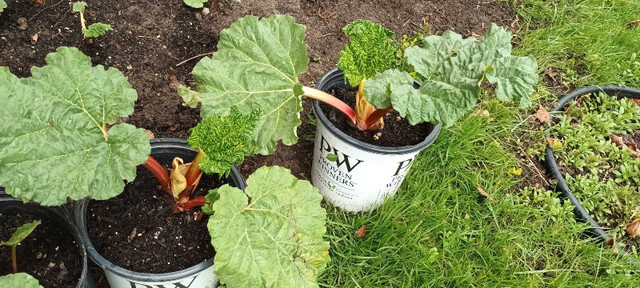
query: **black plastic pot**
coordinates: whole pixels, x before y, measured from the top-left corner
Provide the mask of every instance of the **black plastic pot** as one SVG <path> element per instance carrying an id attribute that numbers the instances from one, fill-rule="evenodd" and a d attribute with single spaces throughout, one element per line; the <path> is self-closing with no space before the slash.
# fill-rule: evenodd
<path id="1" fill-rule="evenodd" d="M 558 164 L 555 158 L 553 149 L 547 144 L 545 156 L 546 167 L 551 174 L 558 182 L 557 188 L 562 192 L 561 196 L 570 200 L 574 207 L 574 211 L 578 219 L 588 222 L 591 226 L 590 233 L 593 236 L 603 241 L 608 241 L 610 237 L 606 231 L 593 219 L 572 192 L 561 172 Z M 619 98 L 629 98 L 640 99 L 640 89 L 610 85 L 606 86 L 594 86 L 582 88 L 575 91 L 560 98 L 556 106 L 550 111 L 551 115 L 564 110 L 565 106 L 572 101 L 581 96 L 599 92 L 603 92 L 611 96 L 615 96 Z M 546 133 L 547 138 L 551 137 L 549 128 Z M 553 118 L 555 120 L 550 122 L 549 126 L 553 125 L 557 118 Z"/>
<path id="2" fill-rule="evenodd" d="M 369 211 L 377 208 L 388 198 L 392 197 L 396 193 L 416 156 L 419 152 L 434 142 L 439 134 L 442 125 L 430 125 L 427 137 L 420 144 L 398 147 L 387 147 L 374 145 L 357 140 L 340 130 L 329 120 L 321 109 L 319 101 L 313 100 L 313 110 L 318 121 L 315 144 L 312 171 L 312 181 L 319 190 L 327 202 L 346 210 L 354 212 Z M 317 85 L 317 89 L 329 93 L 335 88 L 353 89 L 347 82 L 346 84 L 343 72 L 337 69 L 333 69 L 322 78 Z M 337 157 L 338 161 L 326 161 L 328 154 L 332 154 Z M 420 84 L 416 83 L 414 87 L 418 88 Z"/>
<path id="3" fill-rule="evenodd" d="M 0 213 L 6 213 L 15 214 L 19 213 L 35 215 L 41 218 L 52 220 L 54 222 L 65 228 L 74 238 L 79 248 L 78 252 L 82 260 L 82 270 L 80 279 L 76 287 L 79 288 L 91 288 L 95 287 L 94 280 L 89 271 L 88 266 L 88 259 L 85 246 L 83 242 L 80 238 L 76 227 L 71 221 L 64 209 L 59 207 L 44 207 L 34 203 L 27 203 L 4 194 L 4 191 L 0 187 Z"/>
<path id="4" fill-rule="evenodd" d="M 75 210 L 74 217 L 80 232 L 80 236 L 87 248 L 87 253 L 92 261 L 106 272 L 113 274 L 123 278 L 129 279 L 140 285 L 122 286 L 123 287 L 157 287 L 155 286 L 144 286 L 150 282 L 172 282 L 189 277 L 192 277 L 207 269 L 212 269 L 213 259 L 210 259 L 197 265 L 179 271 L 167 273 L 141 273 L 132 271 L 116 265 L 106 259 L 98 253 L 89 237 L 87 229 L 87 216 L 86 214 L 89 200 L 82 200 L 76 205 Z M 198 152 L 191 149 L 185 140 L 172 138 L 151 139 L 151 156 L 160 161 L 170 161 L 175 157 L 179 157 L 190 163 L 195 157 Z M 244 180 L 239 172 L 233 166 L 228 178 L 230 185 L 244 190 L 246 186 Z M 121 286 L 111 286 L 117 288 Z"/>

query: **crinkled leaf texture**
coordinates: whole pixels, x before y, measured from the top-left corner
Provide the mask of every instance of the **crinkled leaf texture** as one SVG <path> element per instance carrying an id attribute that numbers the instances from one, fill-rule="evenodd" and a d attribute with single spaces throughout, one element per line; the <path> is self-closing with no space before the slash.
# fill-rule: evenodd
<path id="1" fill-rule="evenodd" d="M 89 196 L 94 199 L 108 199 L 122 193 L 125 179 L 132 182 L 136 174 L 136 166 L 145 162 L 150 152 L 149 138 L 144 131 L 128 124 L 119 124 L 111 127 L 106 134 L 106 127 L 115 123 L 119 117 L 126 117 L 132 113 L 137 94 L 122 73 L 113 68 L 105 69 L 101 66 L 91 67 L 91 59 L 75 48 L 62 47 L 46 57 L 47 66 L 31 68 L 32 77 L 19 79 L 5 67 L 0 67 L 0 144 L 0 185 L 5 187 L 7 193 L 16 197 L 35 201 L 47 206 L 65 204 L 68 197 L 76 200 Z"/>
<path id="2" fill-rule="evenodd" d="M 26 223 L 17 228 L 16 230 L 12 235 L 9 240 L 0 242 L 0 246 L 16 246 L 32 233 L 35 228 L 40 224 L 41 224 L 41 221 L 37 220 L 34 221 L 30 223 Z"/>
<path id="3" fill-rule="evenodd" d="M 8 7 L 7 6 L 6 2 L 4 0 L 0 0 L 0 13 L 3 12 L 4 8 Z"/>
<path id="4" fill-rule="evenodd" d="M 73 3 L 72 8 L 72 12 L 75 13 L 84 13 L 86 7 L 88 6 L 86 2 L 82 1 L 78 1 L 78 2 Z"/>
<path id="5" fill-rule="evenodd" d="M 254 16 L 243 17 L 221 32 L 217 52 L 199 62 L 192 72 L 197 82 L 197 92 L 181 87 L 178 92 L 191 107 L 202 104 L 201 114 L 202 118 L 228 115 L 232 107 L 236 107 L 240 113 L 247 115 L 255 111 L 262 111 L 253 134 L 254 153 L 269 154 L 275 150 L 277 142 L 281 140 L 286 145 L 294 145 L 298 140 L 296 129 L 301 123 L 299 114 L 302 110 L 300 95 L 296 95 L 294 88 L 298 82 L 298 75 L 307 71 L 309 60 L 306 54 L 307 46 L 304 42 L 306 26 L 295 23 L 293 16 L 277 15 L 260 19 Z"/>
<path id="6" fill-rule="evenodd" d="M 393 32 L 383 27 L 379 24 L 371 22 L 367 20 L 355 20 L 342 29 L 345 34 L 349 36 L 349 42 L 341 52 L 337 65 L 338 68 L 344 72 L 345 77 L 353 87 L 358 86 L 362 80 L 372 78 L 378 73 L 390 69 L 395 62 L 397 48 L 393 45 L 392 40 Z"/>
<path id="7" fill-rule="evenodd" d="M 203 8 L 204 4 L 209 0 L 183 0 L 184 3 L 189 6 L 193 8 Z"/>
<path id="8" fill-rule="evenodd" d="M 113 29 L 110 24 L 98 23 L 93 23 L 85 30 L 83 32 L 84 37 L 89 38 L 96 38 L 105 35 L 107 31 L 112 31 Z"/>
<path id="9" fill-rule="evenodd" d="M 204 157 L 200 163 L 199 168 L 204 172 L 208 174 L 215 174 L 228 175 L 232 166 L 243 161 L 245 156 L 250 154 L 253 150 L 251 140 L 252 134 L 255 128 L 258 116 L 258 111 L 250 115 L 242 115 L 234 107 L 230 115 L 221 117 L 211 116 L 204 119 L 195 127 L 190 130 L 191 134 L 188 141 L 192 149 L 199 149 L 204 153 Z"/>
<path id="10" fill-rule="evenodd" d="M 10 287 L 31 288 L 44 288 L 39 283 L 39 281 L 32 276 L 28 274 L 24 273 L 16 273 L 14 274 L 9 274 L 4 276 L 0 276 L 0 287 Z"/>
<path id="11" fill-rule="evenodd" d="M 322 272 L 329 261 L 329 243 L 323 240 L 326 230 L 326 212 L 320 205 L 322 198 L 317 189 L 307 181 L 297 179 L 285 168 L 275 166 L 260 168 L 247 179 L 246 195 L 239 189 L 226 185 L 217 190 L 221 197 L 213 205 L 214 214 L 209 221 L 208 226 L 216 252 L 215 261 L 216 272 L 221 282 L 229 288 L 260 287 L 318 287 L 317 278 Z"/>
<path id="12" fill-rule="evenodd" d="M 473 38 L 463 39 L 461 35 L 448 30 L 440 36 L 429 36 L 424 39 L 423 47 L 411 47 L 406 49 L 405 54 L 414 71 L 425 80 L 420 89 L 413 89 L 414 82 L 409 73 L 393 70 L 389 70 L 378 74 L 365 85 L 365 97 L 370 103 L 378 108 L 385 108 L 391 105 L 413 125 L 424 122 L 442 123 L 445 127 L 449 127 L 476 105 L 483 87 L 492 87 L 498 99 L 505 101 L 514 101 L 519 102 L 520 107 L 528 107 L 531 103 L 530 96 L 534 91 L 534 86 L 538 81 L 536 61 L 532 58 L 511 56 L 511 33 L 493 24 L 480 41 Z"/>

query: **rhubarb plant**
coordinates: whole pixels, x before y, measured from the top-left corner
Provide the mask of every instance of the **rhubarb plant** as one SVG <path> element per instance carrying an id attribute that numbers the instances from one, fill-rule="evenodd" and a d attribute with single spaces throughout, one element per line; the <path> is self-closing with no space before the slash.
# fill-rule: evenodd
<path id="1" fill-rule="evenodd" d="M 6 192 L 15 197 L 34 201 L 46 206 L 66 204 L 68 198 L 76 200 L 88 197 L 100 200 L 108 199 L 120 194 L 124 188 L 124 180 L 133 181 L 136 175 L 136 166 L 145 162 L 150 152 L 148 135 L 144 131 L 129 124 L 116 124 L 119 117 L 126 117 L 132 113 L 137 94 L 120 71 L 114 68 L 105 69 L 101 66 L 92 67 L 91 59 L 75 48 L 62 47 L 46 57 L 47 66 L 31 68 L 31 78 L 18 78 L 5 67 L 0 67 L 0 123 L 0 185 L 6 188 Z"/>
<path id="2" fill-rule="evenodd" d="M 85 1 L 74 2 L 72 8 L 72 13 L 79 13 L 83 36 L 86 38 L 96 38 L 105 35 L 105 33 L 114 29 L 111 26 L 111 25 L 98 22 L 92 24 L 87 27 L 86 21 L 84 15 L 85 9 L 88 5 Z"/>
<path id="3" fill-rule="evenodd" d="M 218 51 L 200 61 L 193 71 L 197 86 L 195 91 L 180 86 L 179 93 L 189 106 L 196 107 L 200 104 L 202 117 L 229 115 L 232 107 L 246 115 L 257 111 L 261 113 L 252 137 L 254 153 L 271 154 L 279 141 L 286 145 L 293 145 L 299 140 L 295 130 L 301 123 L 299 114 L 302 110 L 302 96 L 322 101 L 344 113 L 354 127 L 362 130 L 382 128 L 380 119 L 394 109 L 414 125 L 423 122 L 441 123 L 445 126 L 450 126 L 475 106 L 482 92 L 493 92 L 501 100 L 518 102 L 523 107 L 530 105 L 530 96 L 537 81 L 537 64 L 532 58 L 511 56 L 511 33 L 493 24 L 481 41 L 474 38 L 463 39 L 459 34 L 449 31 L 440 36 L 431 35 L 425 38 L 422 47 L 411 47 L 402 53 L 415 71 L 400 71 L 390 59 L 391 32 L 361 19 L 345 27 L 345 32 L 353 37 L 340 58 L 350 83 L 360 85 L 366 78 L 366 85 L 361 86 L 364 99 L 375 107 L 373 111 L 368 108 L 355 110 L 330 94 L 300 84 L 298 77 L 308 69 L 307 46 L 304 41 L 306 27 L 296 23 L 292 16 L 277 15 L 260 19 L 254 16 L 247 16 L 238 20 L 220 33 Z M 425 80 L 420 89 L 413 89 L 414 80 L 411 72 Z M 366 59 L 379 59 L 371 62 Z"/>
<path id="4" fill-rule="evenodd" d="M 15 273 L 13 274 L 9 274 L 4 276 L 0 276 L 0 287 L 10 287 L 31 288 L 44 288 L 39 283 L 39 281 L 32 276 L 28 274 L 24 273 Z"/>
<path id="5" fill-rule="evenodd" d="M 184 3 L 189 6 L 193 8 L 202 8 L 204 7 L 204 3 L 208 2 L 208 0 L 183 0 Z"/>
<path id="6" fill-rule="evenodd" d="M 31 223 L 27 223 L 17 228 L 10 238 L 6 241 L 1 241 L 0 246 L 7 246 L 11 248 L 11 252 L 12 264 L 13 273 L 18 273 L 17 259 L 16 250 L 18 245 L 31 234 L 38 225 L 42 222 L 37 220 Z"/>
<path id="7" fill-rule="evenodd" d="M 172 164 L 173 168 L 169 175 L 156 160 L 150 156 L 144 166 L 154 174 L 159 181 L 163 189 L 175 203 L 173 211 L 178 212 L 204 205 L 207 201 L 206 196 L 191 197 L 192 193 L 196 188 L 203 173 L 228 176 L 231 168 L 234 164 L 241 163 L 245 156 L 251 155 L 252 149 L 251 137 L 258 118 L 258 112 L 247 115 L 243 115 L 233 108 L 231 114 L 223 117 L 211 116 L 206 118 L 190 131 L 191 135 L 188 140 L 190 146 L 198 151 L 193 161 L 185 164 L 183 159 L 176 157 Z"/>
<path id="8" fill-rule="evenodd" d="M 329 242 L 322 240 L 326 233 L 326 211 L 321 207 L 322 195 L 308 181 L 296 179 L 285 167 L 261 167 L 247 179 L 246 195 L 242 190 L 226 185 L 212 192 L 220 197 L 211 206 L 212 215 L 209 219 L 208 227 L 216 254 L 215 259 L 216 275 L 227 288 L 254 287 L 318 287 L 317 279 L 329 261 Z"/>
<path id="9" fill-rule="evenodd" d="M 4 0 L 0 0 L 0 13 L 3 12 L 4 8 L 8 7 L 7 6 L 6 2 Z"/>

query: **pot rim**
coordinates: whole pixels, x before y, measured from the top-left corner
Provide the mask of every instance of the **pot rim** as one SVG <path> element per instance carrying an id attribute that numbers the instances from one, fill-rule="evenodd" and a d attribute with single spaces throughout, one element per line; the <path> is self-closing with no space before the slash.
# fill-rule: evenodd
<path id="1" fill-rule="evenodd" d="M 581 219 L 589 223 L 591 227 L 591 233 L 599 239 L 605 241 L 612 239 L 609 235 L 591 216 L 574 194 L 566 182 L 566 180 L 556 160 L 553 149 L 548 142 L 545 149 L 545 160 L 546 166 L 552 177 L 558 181 L 557 187 L 559 188 L 564 198 L 568 198 L 574 207 L 574 213 Z M 579 97 L 585 95 L 598 92 L 602 92 L 608 95 L 620 98 L 627 98 L 640 99 L 640 89 L 614 85 L 605 85 L 603 86 L 590 86 L 581 88 L 570 93 L 560 98 L 554 108 L 550 112 L 552 119 L 547 125 L 546 138 L 551 138 L 551 133 L 550 129 L 555 122 L 559 119 L 552 115 L 562 112 L 567 104 Z"/>
<path id="2" fill-rule="evenodd" d="M 25 203 L 21 200 L 16 199 L 5 193 L 3 188 L 0 186 L 0 204 L 8 203 L 12 202 L 16 205 L 21 206 L 36 206 L 41 208 L 58 217 L 60 222 L 64 225 L 63 229 L 69 233 L 76 242 L 79 250 L 78 254 L 82 260 L 82 269 L 76 288 L 91 287 L 93 282 L 89 270 L 89 260 L 87 248 L 79 232 L 79 228 L 75 224 L 73 220 L 67 214 L 68 210 L 65 210 L 65 206 L 53 206 L 55 207 L 42 206 L 34 202 Z"/>
<path id="3" fill-rule="evenodd" d="M 336 127 L 326 116 L 320 107 L 320 101 L 314 99 L 312 102 L 314 113 L 319 121 L 326 127 L 329 132 L 339 139 L 351 145 L 366 151 L 379 154 L 407 154 L 419 151 L 430 145 L 435 141 L 439 134 L 441 129 L 441 124 L 433 125 L 432 123 L 432 129 L 425 139 L 421 142 L 415 145 L 411 145 L 395 147 L 380 146 L 367 143 L 356 139 L 348 135 Z M 316 86 L 316 89 L 321 90 L 328 93 L 326 85 L 338 79 L 343 79 L 344 75 L 342 71 L 336 68 L 334 68 L 323 76 Z M 342 81 L 342 82 L 345 87 L 352 88 Z M 416 85 L 420 85 L 416 81 Z"/>
<path id="4" fill-rule="evenodd" d="M 106 259 L 97 251 L 88 234 L 86 217 L 89 199 L 83 199 L 76 204 L 75 211 L 75 219 L 81 239 L 85 241 L 88 257 L 97 265 L 101 268 L 124 278 L 136 281 L 153 282 L 168 282 L 184 278 L 196 274 L 213 267 L 214 263 L 214 259 L 212 258 L 190 267 L 175 272 L 159 273 L 146 273 L 133 271 L 117 265 Z M 196 151 L 190 148 L 186 140 L 178 138 L 157 138 L 151 140 L 152 152 L 154 148 L 160 152 L 166 149 L 187 149 L 195 153 Z M 232 167 L 229 176 L 229 180 L 242 190 L 245 190 L 246 185 L 242 176 L 236 168 Z"/>

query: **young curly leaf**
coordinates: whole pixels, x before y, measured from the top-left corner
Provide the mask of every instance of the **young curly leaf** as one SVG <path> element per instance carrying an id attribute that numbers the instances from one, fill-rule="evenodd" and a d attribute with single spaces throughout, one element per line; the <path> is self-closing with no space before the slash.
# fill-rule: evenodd
<path id="1" fill-rule="evenodd" d="M 3 12 L 4 8 L 8 7 L 7 6 L 6 2 L 4 0 L 0 0 L 0 13 Z"/>
<path id="2" fill-rule="evenodd" d="M 233 108 L 230 115 L 221 117 L 213 116 L 207 117 L 195 127 L 190 130 L 191 134 L 188 140 L 190 146 L 194 149 L 201 149 L 205 156 L 200 163 L 199 168 L 204 172 L 208 174 L 216 173 L 227 176 L 232 166 L 243 161 L 245 156 L 250 154 L 253 150 L 251 139 L 253 131 L 260 115 L 256 112 L 250 115 L 243 115 L 234 108 Z"/>
<path id="3" fill-rule="evenodd" d="M 352 22 L 343 28 L 343 32 L 349 36 L 349 42 L 341 52 L 337 65 L 338 68 L 343 71 L 346 78 L 350 84 L 354 87 L 358 86 L 362 80 L 372 78 L 378 73 L 390 68 L 395 62 L 396 53 L 397 49 L 393 46 L 392 41 L 393 32 L 383 27 L 379 24 L 364 20 L 357 20 Z"/>
<path id="4" fill-rule="evenodd" d="M 89 38 L 96 38 L 105 35 L 107 31 L 112 31 L 113 29 L 111 25 L 97 22 L 99 23 L 94 23 L 92 24 L 85 30 L 83 32 L 84 37 Z"/>
<path id="5" fill-rule="evenodd" d="M 198 101 L 202 104 L 201 117 L 228 115 L 232 107 L 236 107 L 240 113 L 247 115 L 256 110 L 263 111 L 253 132 L 254 153 L 269 154 L 275 150 L 276 144 L 280 139 L 286 145 L 294 145 L 298 140 L 296 129 L 301 123 L 299 116 L 302 109 L 300 96 L 293 92 L 299 76 L 307 70 L 309 60 L 306 55 L 307 45 L 303 43 L 306 27 L 295 22 L 292 16 L 277 15 L 258 20 L 255 16 L 243 17 L 221 32 L 217 52 L 199 62 L 192 72 L 197 82 L 197 93 L 183 88 L 179 89 L 180 95 L 192 106 Z"/>
<path id="6" fill-rule="evenodd" d="M 322 272 L 329 261 L 328 249 L 330 244 L 322 239 L 326 232 L 326 212 L 320 205 L 322 198 L 316 189 L 307 181 L 297 179 L 286 168 L 276 167 L 261 167 L 247 179 L 246 195 L 239 189 L 226 185 L 218 189 L 221 198 L 213 204 L 214 215 L 209 220 L 208 226 L 212 239 L 212 243 L 217 253 L 215 257 L 216 274 L 228 288 L 247 287 L 318 287 L 317 278 Z"/>
<path id="7" fill-rule="evenodd" d="M 424 122 L 441 123 L 446 127 L 452 125 L 474 107 L 479 97 L 484 83 L 495 84 L 495 93 L 498 99 L 505 101 L 518 101 L 521 107 L 528 107 L 531 103 L 530 96 L 534 91 L 534 86 L 537 82 L 537 63 L 532 58 L 511 56 L 511 34 L 493 23 L 490 29 L 481 40 L 470 38 L 464 39 L 459 34 L 449 31 L 440 36 L 429 36 L 424 39 L 424 48 L 416 47 L 407 48 L 405 54 L 416 72 L 426 80 L 419 89 L 413 89 L 413 82 L 408 81 L 408 74 L 400 71 L 380 73 L 365 85 L 365 98 L 378 108 L 385 108 L 390 105 L 412 124 Z"/>
<path id="8" fill-rule="evenodd" d="M 74 3 L 73 2 L 72 11 L 74 13 L 84 13 L 86 6 L 87 8 L 87 3 L 83 1 L 79 1 Z"/>
<path id="9" fill-rule="evenodd" d="M 25 238 L 29 236 L 38 225 L 42 223 L 40 222 L 42 221 L 36 220 L 31 223 L 27 223 L 22 225 L 16 229 L 16 230 L 12 235 L 9 240 L 0 242 L 0 246 L 16 246 L 22 242 Z"/>
<path id="10" fill-rule="evenodd" d="M 183 0 L 184 3 L 189 6 L 193 8 L 203 8 L 204 4 L 205 3 L 209 1 L 207 0 Z"/>
<path id="11" fill-rule="evenodd" d="M 9 72 L 8 68 L 0 67 L 0 103 L 0 154 L 0 186 L 6 187 L 6 192 L 16 197 L 35 201 L 47 206 L 64 204 L 68 198 L 79 199 L 89 196 L 95 199 L 107 199 L 122 193 L 125 179 L 132 182 L 136 174 L 136 166 L 145 162 L 150 152 L 148 137 L 144 131 L 128 124 L 118 124 L 107 130 L 107 125 L 113 125 L 119 117 L 125 117 L 132 113 L 137 94 L 122 73 L 113 68 L 105 69 L 101 66 L 91 67 L 91 59 L 75 48 L 62 47 L 46 57 L 47 66 L 31 68 L 32 77 L 20 79 Z"/>
<path id="12" fill-rule="evenodd" d="M 11 274 L 0 276 L 0 287 L 10 287 L 31 288 L 44 288 L 39 283 L 39 281 L 32 276 L 28 274 L 24 273 L 14 273 L 16 274 Z"/>

